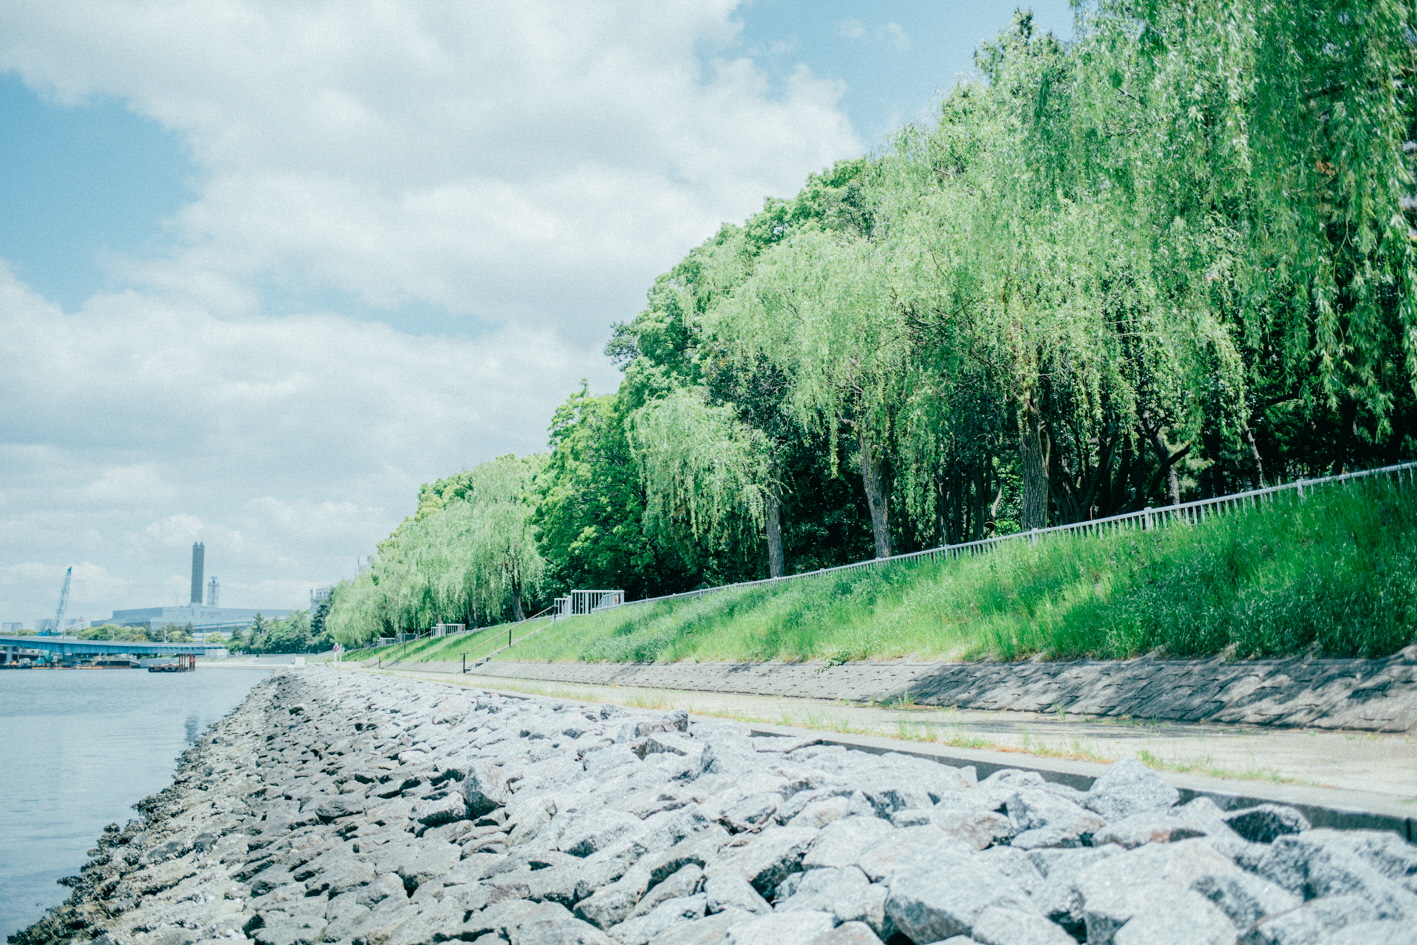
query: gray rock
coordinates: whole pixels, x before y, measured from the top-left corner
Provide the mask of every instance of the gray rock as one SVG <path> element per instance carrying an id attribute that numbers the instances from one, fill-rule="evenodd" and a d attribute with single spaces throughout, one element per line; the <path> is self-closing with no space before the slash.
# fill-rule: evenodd
<path id="1" fill-rule="evenodd" d="M 278 919 L 254 931 L 251 937 L 261 945 L 313 945 L 321 941 L 328 923 L 322 918 L 311 916 L 299 916 Z M 186 940 L 195 942 L 195 937 Z"/>
<path id="2" fill-rule="evenodd" d="M 1310 829 L 1310 823 L 1300 811 L 1288 806 L 1265 803 L 1251 808 L 1226 814 L 1224 818 L 1228 825 L 1247 841 L 1261 843 L 1269 843 L 1281 836 L 1302 832 Z"/>
<path id="3" fill-rule="evenodd" d="M 1257 868 L 1259 874 L 1307 900 L 1322 897 L 1356 895 L 1368 901 L 1375 909 L 1375 918 L 1387 918 L 1417 920 L 1417 896 L 1371 866 L 1331 831 L 1310 831 L 1278 838 Z"/>
<path id="4" fill-rule="evenodd" d="M 1335 896 L 1304 903 L 1301 907 L 1271 916 L 1244 930 L 1240 938 L 1241 945 L 1312 945 L 1327 935 L 1349 926 L 1372 921 L 1376 918 L 1374 907 L 1359 896 Z"/>
<path id="5" fill-rule="evenodd" d="M 586 857 L 610 846 L 616 841 L 641 829 L 643 823 L 631 814 L 612 809 L 603 809 L 584 817 L 576 818 L 563 833 L 558 843 L 559 849 L 573 856 Z"/>
<path id="6" fill-rule="evenodd" d="M 1148 843 L 1167 843 L 1191 838 L 1207 836 L 1208 832 L 1206 825 L 1174 816 L 1170 811 L 1153 810 L 1139 813 L 1115 821 L 1096 831 L 1092 839 L 1095 845 L 1113 843 L 1129 850 Z"/>
<path id="7" fill-rule="evenodd" d="M 750 914 L 765 914 L 772 911 L 772 907 L 743 876 L 732 872 L 706 878 L 704 885 L 708 912 L 713 913 L 732 911 Z"/>
<path id="8" fill-rule="evenodd" d="M 647 888 L 649 879 L 648 871 L 636 868 L 609 885 L 597 890 L 588 897 L 578 902 L 575 908 L 575 915 L 601 929 L 608 929 L 629 917 Z"/>
<path id="9" fill-rule="evenodd" d="M 976 862 L 986 865 L 1012 880 L 1031 896 L 1044 885 L 1045 878 L 1035 865 L 1029 853 L 1009 847 L 993 847 L 976 855 Z"/>
<path id="10" fill-rule="evenodd" d="M 744 846 L 723 848 L 706 867 L 705 872 L 708 877 L 730 873 L 744 877 L 761 895 L 770 896 L 787 875 L 800 869 L 803 856 L 816 837 L 816 831 L 800 828 L 772 827 L 765 830 Z"/>
<path id="11" fill-rule="evenodd" d="M 611 776 L 620 769 L 636 764 L 640 760 L 627 745 L 613 744 L 607 747 L 590 751 L 585 754 L 583 761 L 586 774 L 594 778 L 603 779 Z"/>
<path id="12" fill-rule="evenodd" d="M 1417 945 L 1417 927 L 1400 921 L 1389 920 L 1383 921 L 1365 922 L 1349 926 L 1320 940 L 1316 945 Z"/>
<path id="13" fill-rule="evenodd" d="M 1019 849 L 1050 847 L 1080 847 L 1106 825 L 1102 817 L 1071 801 L 1058 796 L 1052 792 L 1034 788 L 1029 788 L 1014 793 L 1006 803 L 1007 813 L 1021 831 L 1011 840 L 1011 845 Z"/>
<path id="14" fill-rule="evenodd" d="M 451 823 L 465 819 L 468 815 L 467 803 L 461 794 L 453 793 L 440 798 L 430 799 L 422 801 L 414 807 L 413 818 L 423 825 L 434 827 Z"/>
<path id="15" fill-rule="evenodd" d="M 724 945 L 728 942 L 731 929 L 750 921 L 752 917 L 737 910 L 730 910 L 674 926 L 658 938 L 653 945 Z"/>
<path id="16" fill-rule="evenodd" d="M 858 867 L 846 867 L 839 869 L 819 869 L 795 875 L 789 879 L 799 879 L 788 897 L 780 901 L 774 909 L 779 912 L 800 911 L 830 912 L 839 923 L 855 922 L 866 923 L 879 937 L 888 938 L 892 927 L 886 915 L 885 907 L 888 891 L 884 885 L 871 883 Z"/>
<path id="17" fill-rule="evenodd" d="M 881 939 L 869 926 L 861 922 L 845 922 L 833 930 L 823 933 L 810 941 L 807 945 L 881 945 Z"/>
<path id="18" fill-rule="evenodd" d="M 652 887 L 640 900 L 631 914 L 632 917 L 646 914 L 661 903 L 669 899 L 686 898 L 698 893 L 703 881 L 703 870 L 695 864 L 687 864 L 662 882 Z"/>
<path id="19" fill-rule="evenodd" d="M 787 826 L 819 829 L 845 816 L 849 806 L 849 800 L 847 796 L 834 795 L 814 800 L 806 804 L 787 821 Z"/>
<path id="20" fill-rule="evenodd" d="M 820 869 L 792 876 L 796 881 L 785 898 L 780 898 L 775 907 L 775 911 L 813 911 L 832 912 L 834 902 L 870 885 L 870 881 L 860 869 L 855 867 L 836 869 Z"/>
<path id="21" fill-rule="evenodd" d="M 511 797 L 500 768 L 489 760 L 479 759 L 467 765 L 463 779 L 463 792 L 469 817 L 481 817 L 495 809 L 505 806 Z"/>
<path id="22" fill-rule="evenodd" d="M 829 913 L 800 911 L 762 916 L 733 927 L 728 940 L 731 945 L 808 945 L 815 939 L 832 930 L 836 923 Z"/>
<path id="23" fill-rule="evenodd" d="M 942 809 L 938 806 L 930 813 L 932 823 L 946 834 L 980 850 L 984 849 L 995 843 L 1012 838 L 1017 833 L 1017 827 L 1009 817 L 996 811 L 986 810 L 967 811 Z"/>
<path id="24" fill-rule="evenodd" d="M 1186 840 L 1172 844 L 1146 846 L 1093 864 L 1077 880 L 1084 924 L 1089 944 L 1104 945 L 1112 940 L 1115 933 L 1133 917 L 1143 913 L 1156 901 L 1183 893 L 1204 876 L 1224 876 L 1239 873 L 1238 869 L 1226 858 L 1199 840 Z"/>
<path id="25" fill-rule="evenodd" d="M 332 898 L 341 894 L 372 883 L 376 877 L 375 870 L 371 864 L 355 856 L 343 856 L 327 869 L 305 882 L 307 894 L 326 893 Z"/>
<path id="26" fill-rule="evenodd" d="M 1026 893 L 1011 879 L 957 851 L 924 851 L 901 865 L 890 882 L 886 913 L 898 930 L 917 943 L 934 942 L 955 935 L 969 933 L 976 919 L 986 908 L 997 907 L 1034 911 Z"/>
<path id="27" fill-rule="evenodd" d="M 1301 898 L 1269 881 L 1247 872 L 1222 876 L 1208 875 L 1200 877 L 1191 887 L 1217 905 L 1238 928 L 1247 928 L 1267 917 L 1296 908 L 1301 904 Z"/>
<path id="28" fill-rule="evenodd" d="M 1417 847 L 1405 841 L 1395 833 L 1389 831 L 1320 829 L 1310 832 L 1307 839 L 1351 852 L 1382 874 L 1410 891 L 1417 893 Z"/>
<path id="29" fill-rule="evenodd" d="M 881 945 L 880 936 L 873 932 L 870 927 L 862 922 L 843 922 L 829 932 L 823 932 L 811 941 L 807 945 Z"/>
<path id="30" fill-rule="evenodd" d="M 776 793 L 760 793 L 743 798 L 726 810 L 718 820 L 733 833 L 747 832 L 759 830 L 773 822 L 774 817 L 783 799 L 781 795 Z"/>
<path id="31" fill-rule="evenodd" d="M 384 945 L 415 945 L 459 937 L 463 926 L 467 910 L 460 902 L 435 900 L 420 907 L 413 916 L 393 930 Z"/>
<path id="32" fill-rule="evenodd" d="M 354 895 L 346 894 L 330 899 L 326 912 L 327 925 L 324 937 L 332 941 L 347 941 L 352 939 L 357 929 L 367 920 L 372 911 L 368 906 L 360 904 Z"/>
<path id="33" fill-rule="evenodd" d="M 1128 759 L 1114 763 L 1088 790 L 1084 805 L 1109 822 L 1149 810 L 1163 810 L 1173 806 L 1179 801 L 1179 792 L 1156 774 L 1136 761 Z"/>
<path id="34" fill-rule="evenodd" d="M 1209 900 L 1195 892 L 1187 891 L 1182 893 L 1161 898 L 1126 923 L 1113 937 L 1114 945 L 1233 945 L 1236 941 L 1236 929 L 1227 917 Z"/>
<path id="35" fill-rule="evenodd" d="M 922 785 L 896 779 L 886 775 L 874 775 L 858 783 L 858 794 L 864 798 L 871 811 L 878 817 L 888 819 L 893 813 L 908 809 L 929 809 L 935 801 Z"/>
<path id="36" fill-rule="evenodd" d="M 690 863 L 704 868 L 729 841 L 729 836 L 722 826 L 712 825 L 707 829 L 684 838 L 662 852 L 647 853 L 642 864 L 650 872 L 650 884 L 657 884 Z"/>
<path id="37" fill-rule="evenodd" d="M 363 812 L 365 805 L 362 798 L 346 795 L 323 798 L 314 809 L 314 813 L 322 822 L 327 823 Z"/>
<path id="38" fill-rule="evenodd" d="M 974 852 L 971 847 L 944 834 L 933 826 L 922 826 L 893 831 L 857 857 L 855 864 L 860 867 L 873 882 L 888 881 L 904 863 L 908 863 L 919 854 L 939 852 L 950 852 L 964 856 Z"/>
<path id="39" fill-rule="evenodd" d="M 1083 902 L 1079 882 L 1088 869 L 1101 860 L 1121 852 L 1116 846 L 1097 849 L 1036 850 L 1028 853 L 1034 864 L 1044 863 L 1047 867 L 1045 880 L 1032 894 L 1035 905 L 1039 912 L 1075 936 L 1084 931 Z"/>
<path id="40" fill-rule="evenodd" d="M 893 833 L 891 824 L 874 817 L 848 817 L 831 821 L 820 830 L 803 860 L 803 867 L 809 869 L 855 865 L 861 855 Z"/>
<path id="41" fill-rule="evenodd" d="M 379 848 L 371 853 L 376 869 L 380 872 L 395 872 L 403 881 L 406 888 L 411 890 L 450 871 L 460 858 L 462 849 L 449 843 L 432 844 L 420 844 L 413 842 L 399 847 L 388 846 Z"/>
<path id="42" fill-rule="evenodd" d="M 980 913 L 972 927 L 971 938 L 982 945 L 1076 945 L 1076 940 L 1061 927 L 1034 912 L 1010 908 L 991 907 Z"/>
<path id="43" fill-rule="evenodd" d="M 661 732 L 646 736 L 630 746 L 632 751 L 642 759 L 654 754 L 673 754 L 692 759 L 696 766 L 701 762 L 701 756 L 706 746 L 703 742 L 686 735 L 675 732 Z"/>
<path id="44" fill-rule="evenodd" d="M 627 945 L 644 945 L 660 937 L 677 925 L 704 917 L 706 910 L 706 897 L 701 895 L 684 898 L 669 899 L 660 903 L 647 914 L 629 919 L 614 927 L 611 931 L 615 939 Z"/>

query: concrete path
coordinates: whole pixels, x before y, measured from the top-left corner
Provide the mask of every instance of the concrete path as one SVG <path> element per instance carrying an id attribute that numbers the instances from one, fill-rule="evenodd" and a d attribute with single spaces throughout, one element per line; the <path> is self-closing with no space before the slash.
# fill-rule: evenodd
<path id="1" fill-rule="evenodd" d="M 650 708 L 683 708 L 696 714 L 733 718 L 766 726 L 786 726 L 846 737 L 885 737 L 904 750 L 917 748 L 970 754 L 976 763 L 985 758 L 1002 758 L 1010 766 L 1046 769 L 1082 765 L 1080 770 L 1124 758 L 1137 758 L 1183 786 L 1188 779 L 1252 796 L 1303 804 L 1323 804 L 1417 822 L 1417 735 L 1284 730 L 1238 725 L 1122 722 L 1056 714 L 870 706 L 810 699 L 559 683 L 436 671 L 424 667 L 385 669 L 381 672 L 487 689 Z"/>

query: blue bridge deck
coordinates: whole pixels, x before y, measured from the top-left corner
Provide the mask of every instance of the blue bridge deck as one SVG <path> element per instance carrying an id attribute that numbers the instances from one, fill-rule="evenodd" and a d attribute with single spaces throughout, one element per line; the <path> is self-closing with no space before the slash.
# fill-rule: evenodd
<path id="1" fill-rule="evenodd" d="M 84 640 L 73 637 L 0 635 L 0 649 L 10 649 L 37 650 L 57 655 L 72 656 L 130 655 L 136 656 L 201 655 L 218 654 L 224 647 L 199 643 L 145 643 L 117 641 Z"/>

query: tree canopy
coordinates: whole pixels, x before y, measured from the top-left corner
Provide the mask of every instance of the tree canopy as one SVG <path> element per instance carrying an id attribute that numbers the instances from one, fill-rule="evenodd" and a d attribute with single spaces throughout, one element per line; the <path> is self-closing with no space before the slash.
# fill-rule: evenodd
<path id="1" fill-rule="evenodd" d="M 500 459 L 425 487 L 416 513 L 383 544 L 368 571 L 337 589 L 327 625 L 349 641 L 454 618 L 474 625 L 513 617 L 569 587 L 619 587 L 640 596 L 796 571 L 1004 532 L 1074 521 L 1417 456 L 1417 307 L 1414 303 L 1417 11 L 1407 0 L 1108 0 L 1080 7 L 1072 41 L 1038 32 L 1027 13 L 976 52 L 977 73 L 944 95 L 933 123 L 902 128 L 886 148 L 814 174 L 792 199 L 772 199 L 746 222 L 724 226 L 653 283 L 643 312 L 614 328 L 606 353 L 624 372 L 614 395 L 574 394 L 555 414 L 546 456 Z"/>

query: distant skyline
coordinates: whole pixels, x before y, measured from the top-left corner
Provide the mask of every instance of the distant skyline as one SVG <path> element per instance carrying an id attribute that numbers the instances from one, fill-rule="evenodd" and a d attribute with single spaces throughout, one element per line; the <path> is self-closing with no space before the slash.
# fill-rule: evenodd
<path id="1" fill-rule="evenodd" d="M 27 623 L 54 613 L 65 567 L 75 565 L 69 614 L 90 618 L 187 597 L 190 543 L 206 542 L 225 606 L 305 607 L 310 589 L 346 577 L 414 506 L 419 485 L 499 454 L 543 450 L 551 411 L 586 378 L 597 393 L 612 390 L 619 376 L 600 353 L 612 321 L 634 317 L 652 280 L 724 223 L 743 220 L 769 196 L 790 197 L 810 172 L 878 147 L 905 121 L 928 121 L 939 95 L 971 69 L 974 47 L 1009 25 L 1016 3 L 811 0 L 715 0 L 672 7 L 646 0 L 581 5 L 559 0 L 451 5 L 396 0 L 287 5 L 270 0 L 198 0 L 162 5 L 116 0 L 37 4 L 0 0 L 0 382 L 8 407 L 0 432 L 0 619 Z M 1067 2 L 1031 4 L 1039 28 L 1071 35 Z"/>

